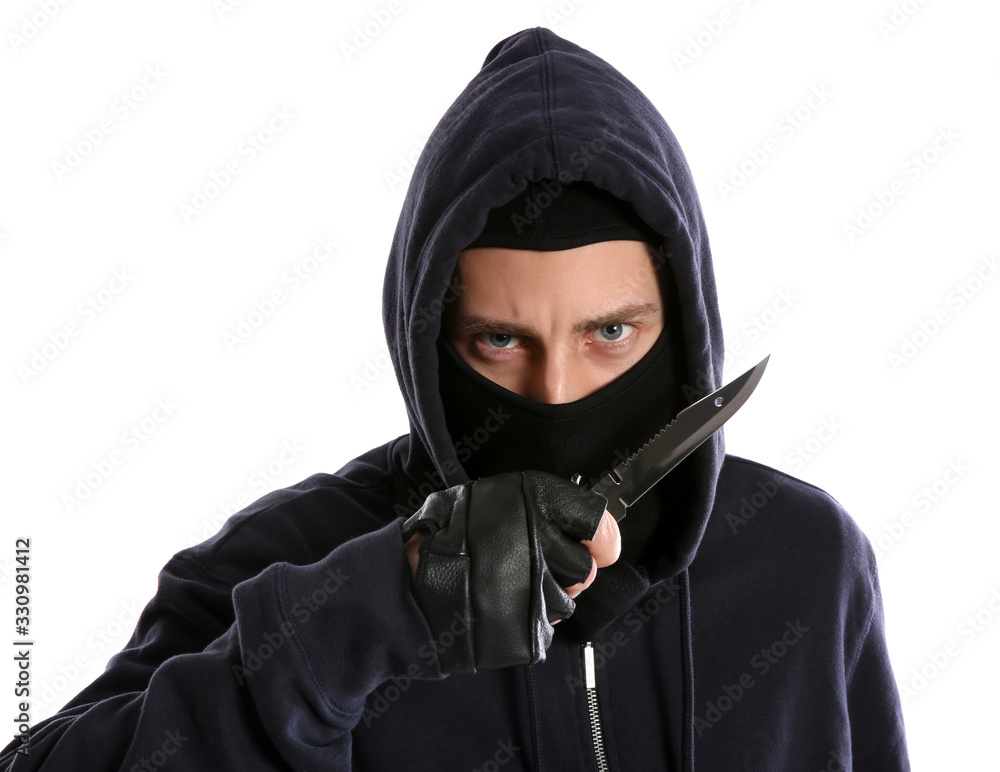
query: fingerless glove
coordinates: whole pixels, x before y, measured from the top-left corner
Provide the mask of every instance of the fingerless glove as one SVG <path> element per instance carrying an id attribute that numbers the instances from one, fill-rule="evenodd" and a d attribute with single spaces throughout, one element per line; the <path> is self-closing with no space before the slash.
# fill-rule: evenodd
<path id="1" fill-rule="evenodd" d="M 419 530 L 429 531 L 419 547 L 419 562 L 413 582 L 413 594 L 436 639 L 441 668 L 444 673 L 470 673 L 478 670 L 542 662 L 552 639 L 554 620 L 569 618 L 576 606 L 562 588 L 586 580 L 594 561 L 581 540 L 594 538 L 605 509 L 606 498 L 549 473 L 528 471 L 483 478 L 430 494 L 420 509 L 404 522 L 402 530 L 404 542 Z"/>

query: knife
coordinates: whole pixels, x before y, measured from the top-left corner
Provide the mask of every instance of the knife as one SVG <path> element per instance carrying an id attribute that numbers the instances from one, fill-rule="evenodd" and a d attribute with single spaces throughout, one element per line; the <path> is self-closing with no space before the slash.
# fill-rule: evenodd
<path id="1" fill-rule="evenodd" d="M 634 504 L 659 481 L 722 426 L 747 400 L 757 386 L 769 360 L 769 355 L 752 368 L 726 385 L 706 396 L 679 412 L 674 420 L 658 432 L 635 453 L 616 465 L 593 485 L 591 489 L 607 498 L 607 510 L 620 522 L 625 516 L 628 508 Z M 578 474 L 571 479 L 578 484 L 582 482 L 582 476 Z"/>

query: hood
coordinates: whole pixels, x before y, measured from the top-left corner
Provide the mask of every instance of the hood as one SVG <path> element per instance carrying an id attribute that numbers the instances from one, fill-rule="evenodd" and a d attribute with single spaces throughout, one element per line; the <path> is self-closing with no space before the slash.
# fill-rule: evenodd
<path id="1" fill-rule="evenodd" d="M 456 288 L 448 286 L 459 252 L 481 233 L 490 210 L 511 200 L 533 180 L 586 181 L 630 203 L 645 222 L 663 236 L 680 304 L 685 356 L 689 371 L 680 379 L 692 400 L 721 386 L 723 344 L 709 244 L 694 183 L 679 144 L 659 112 L 632 82 L 597 56 L 541 27 L 508 36 L 489 52 L 482 67 L 436 125 L 416 164 L 392 243 L 383 287 L 383 317 L 390 355 L 407 408 L 410 425 L 410 465 L 428 461 L 441 488 L 468 480 L 448 431 L 438 383 L 438 338 L 443 310 L 457 298 Z M 681 534 L 669 548 L 675 570 L 688 567 L 704 531 L 724 454 L 723 434 L 719 431 L 682 464 L 694 495 L 687 497 Z"/>

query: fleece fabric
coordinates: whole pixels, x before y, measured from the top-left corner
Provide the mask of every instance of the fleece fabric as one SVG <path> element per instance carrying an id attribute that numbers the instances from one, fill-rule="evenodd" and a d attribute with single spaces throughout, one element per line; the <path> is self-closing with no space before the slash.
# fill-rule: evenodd
<path id="1" fill-rule="evenodd" d="M 543 28 L 522 31 L 500 42 L 436 127 L 417 163 L 389 255 L 384 286 L 384 319 L 389 349 L 409 415 L 410 431 L 342 467 L 269 494 L 231 518 L 214 538 L 176 554 L 161 571 L 156 594 L 143 611 L 131 640 L 98 677 L 55 716 L 34 726 L 26 749 L 15 740 L 2 753 L 0 768 L 10 770 L 188 770 L 596 770 L 578 630 L 559 624 L 543 664 L 445 677 L 438 667 L 437 649 L 468 633 L 458 622 L 435 641 L 413 597 L 400 526 L 431 491 L 466 481 L 462 444 L 449 436 L 438 381 L 438 339 L 442 310 L 458 296 L 450 281 L 458 251 L 480 233 L 490 210 L 512 199 L 533 180 L 586 181 L 626 201 L 663 240 L 680 305 L 687 389 L 693 397 L 721 386 L 723 341 L 709 244 L 694 183 L 677 141 L 658 111 L 634 85 L 605 61 Z M 887 654 L 877 570 L 870 544 L 847 513 L 825 492 L 760 464 L 726 455 L 721 431 L 678 467 L 686 494 L 670 514 L 674 530 L 656 536 L 661 568 L 615 600 L 616 616 L 595 634 L 596 698 L 608 768 L 615 770 L 847 770 L 887 772 L 909 769 L 899 697 Z"/>

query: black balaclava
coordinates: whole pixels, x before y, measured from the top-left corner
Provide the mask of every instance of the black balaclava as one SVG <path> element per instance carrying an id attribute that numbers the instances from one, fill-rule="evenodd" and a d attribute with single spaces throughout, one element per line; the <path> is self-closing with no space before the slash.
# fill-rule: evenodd
<path id="1" fill-rule="evenodd" d="M 643 241 L 653 246 L 665 317 L 664 331 L 644 357 L 626 372 L 597 391 L 572 403 L 544 404 L 510 391 L 475 371 L 461 357 L 444 333 L 438 339 L 440 389 L 448 428 L 460 462 L 471 479 L 513 471 L 535 469 L 567 477 L 580 473 L 587 484 L 636 451 L 687 405 L 681 388 L 686 376 L 679 305 L 660 236 L 642 222 L 629 204 L 585 182 L 566 185 L 550 180 L 532 183 L 512 201 L 491 211 L 483 232 L 467 248 L 486 246 L 549 251 L 567 249 L 603 241 L 624 239 Z M 570 620 L 580 635 L 588 638 L 622 612 L 648 588 L 650 573 L 658 574 L 656 542 L 671 535 L 670 504 L 685 496 L 684 478 L 672 473 L 632 507 L 621 524 L 622 556 L 613 566 L 601 570 L 595 583 L 578 598 L 577 611 Z M 671 575 L 670 566 L 662 566 L 664 573 Z"/>

